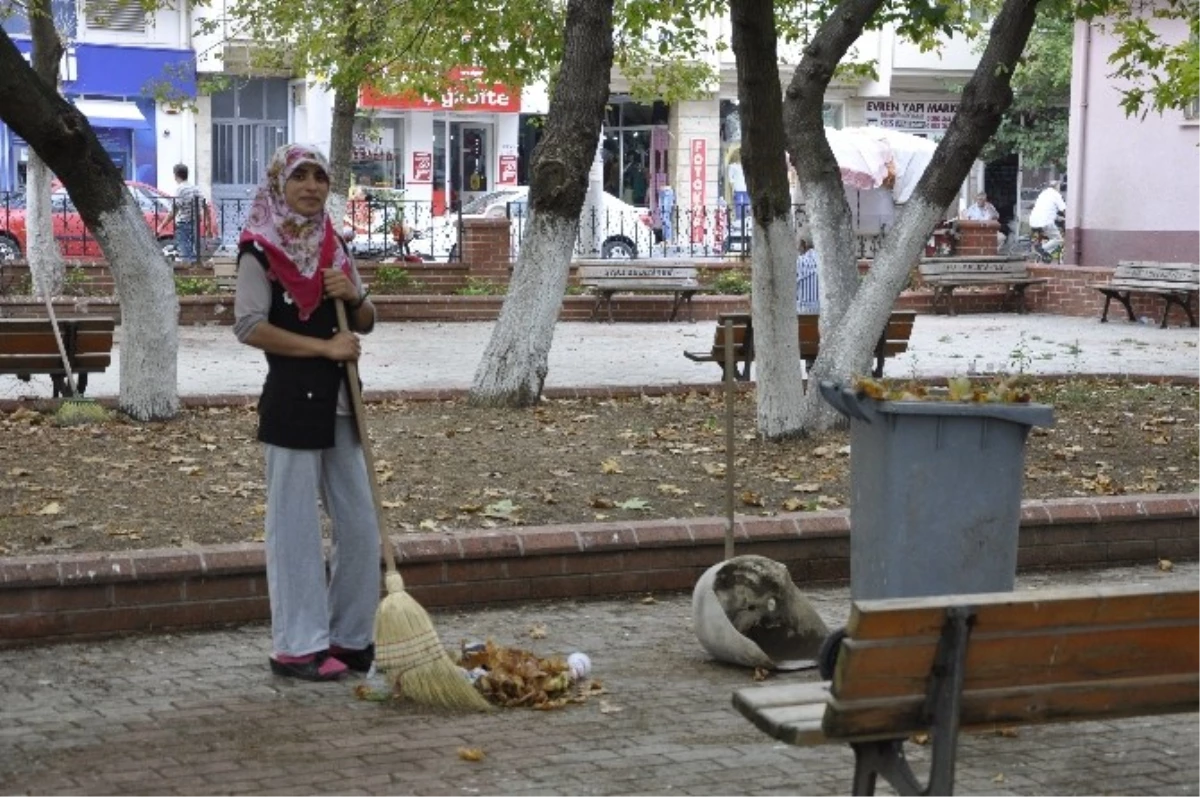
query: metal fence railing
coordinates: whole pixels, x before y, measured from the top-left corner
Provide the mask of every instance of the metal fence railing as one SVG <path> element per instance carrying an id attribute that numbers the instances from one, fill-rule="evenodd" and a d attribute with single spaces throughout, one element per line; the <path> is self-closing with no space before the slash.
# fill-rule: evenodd
<path id="1" fill-rule="evenodd" d="M 574 255 L 579 258 L 631 259 L 680 258 L 716 258 L 749 259 L 752 243 L 753 220 L 746 207 L 674 207 L 667 215 L 629 206 L 587 209 L 581 217 Z M 352 253 L 359 259 L 404 259 L 445 262 L 461 260 L 462 211 L 435 212 L 432 202 L 367 196 L 349 201 L 343 223 Z M 232 254 L 251 205 L 250 198 L 202 200 L 192 208 L 192 219 L 200 220 L 193 235 L 175 220 L 175 199 L 147 186 L 130 187 L 167 258 L 186 262 L 214 254 Z M 55 235 L 65 256 L 97 260 L 103 255 L 64 190 L 52 192 Z M 0 192 L 0 262 L 25 256 L 24 192 Z M 510 252 L 515 259 L 528 225 L 528 203 L 523 199 L 500 207 L 510 223 Z M 874 258 L 884 235 L 882 227 L 878 233 L 858 236 L 859 258 Z M 805 208 L 799 204 L 792 209 L 790 222 L 794 231 L 805 222 Z"/>

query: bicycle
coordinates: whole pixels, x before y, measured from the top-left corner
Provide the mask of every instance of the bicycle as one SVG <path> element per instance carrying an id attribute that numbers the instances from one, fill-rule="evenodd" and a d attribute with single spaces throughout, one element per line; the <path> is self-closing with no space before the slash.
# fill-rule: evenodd
<path id="1" fill-rule="evenodd" d="M 1065 248 L 1061 236 L 1059 240 L 1059 246 L 1052 252 L 1046 252 L 1043 245 L 1051 239 L 1038 228 L 1031 232 L 1027 254 L 1027 258 L 1031 258 L 1038 262 L 1045 264 L 1055 263 L 1063 265 L 1063 252 Z"/>

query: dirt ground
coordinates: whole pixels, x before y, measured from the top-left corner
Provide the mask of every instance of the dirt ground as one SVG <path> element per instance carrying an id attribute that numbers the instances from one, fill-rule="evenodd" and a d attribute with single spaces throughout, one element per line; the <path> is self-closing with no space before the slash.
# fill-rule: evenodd
<path id="1" fill-rule="evenodd" d="M 721 515 L 724 510 L 724 398 L 719 395 L 693 394 L 677 397 L 547 401 L 531 411 L 480 410 L 459 402 L 377 404 L 369 407 L 368 416 L 388 526 L 394 533 L 461 532 L 511 525 Z M 26 409 L 0 415 L 0 555 L 180 547 L 262 540 L 264 505 L 262 462 L 253 408 L 208 408 L 188 411 L 170 423 L 138 424 L 115 415 L 100 425 L 59 426 L 48 416 Z M 1031 498 L 1198 490 L 1198 387 L 1166 386 L 1134 381 L 1074 381 L 1034 383 L 1032 399 L 1054 406 L 1056 425 L 1051 430 L 1034 429 L 1028 441 L 1024 495 Z M 747 392 L 736 402 L 736 464 L 738 513 L 765 515 L 845 506 L 849 487 L 849 435 L 845 431 L 777 444 L 755 439 L 753 395 Z"/>

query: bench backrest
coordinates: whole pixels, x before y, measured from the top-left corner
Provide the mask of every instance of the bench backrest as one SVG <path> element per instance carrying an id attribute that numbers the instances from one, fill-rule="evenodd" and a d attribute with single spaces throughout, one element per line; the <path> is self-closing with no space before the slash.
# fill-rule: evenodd
<path id="1" fill-rule="evenodd" d="M 618 262 L 603 266 L 581 266 L 578 270 L 580 284 L 586 286 L 609 284 L 616 284 L 632 287 L 698 287 L 697 270 L 694 266 L 663 265 L 659 266 L 634 265 Z"/>
<path id="2" fill-rule="evenodd" d="M 984 282 L 997 279 L 1025 279 L 1031 277 L 1024 259 L 1014 259 L 1000 256 L 986 257 L 963 259 L 948 258 L 944 260 L 924 260 L 919 265 L 919 270 L 922 277 L 938 280 L 973 281 Z"/>
<path id="3" fill-rule="evenodd" d="M 908 350 L 908 338 L 912 337 L 912 326 L 918 317 L 916 311 L 908 310 L 893 310 L 888 319 L 888 325 L 884 328 L 881 340 L 885 355 L 895 355 Z M 800 360 L 816 360 L 821 351 L 821 313 L 798 313 L 800 341 Z"/>
<path id="4" fill-rule="evenodd" d="M 1198 627 L 1200 592 L 1195 588 L 1147 590 L 1143 587 L 1097 587 L 1089 588 L 855 602 L 838 658 L 822 726 L 827 737 L 897 736 L 929 727 L 922 715 L 929 677 L 948 608 L 964 605 L 974 607 L 975 617 L 968 641 L 961 707 L 962 729 L 1006 723 L 1019 724 L 1195 711 L 1200 700 L 1200 638 Z"/>
<path id="5" fill-rule="evenodd" d="M 0 373 L 44 373 L 62 371 L 61 356 L 48 318 L 0 318 Z M 72 367 L 81 370 L 102 371 L 110 364 L 115 322 L 111 317 L 89 317 L 58 317 L 58 326 Z"/>
<path id="6" fill-rule="evenodd" d="M 1177 287 L 1181 290 L 1197 290 L 1200 285 L 1200 265 L 1187 263 L 1162 263 L 1150 261 L 1121 261 L 1113 273 L 1112 283 L 1152 283 L 1158 287 Z"/>

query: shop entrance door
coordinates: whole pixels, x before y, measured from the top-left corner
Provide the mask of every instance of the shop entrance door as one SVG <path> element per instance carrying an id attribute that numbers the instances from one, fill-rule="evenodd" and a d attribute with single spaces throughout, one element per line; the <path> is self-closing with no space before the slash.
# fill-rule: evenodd
<path id="1" fill-rule="evenodd" d="M 495 186 L 492 171 L 494 126 L 490 121 L 464 120 L 436 119 L 434 125 L 434 194 L 435 214 L 444 196 L 450 210 L 456 210 L 464 204 L 489 192 Z"/>

